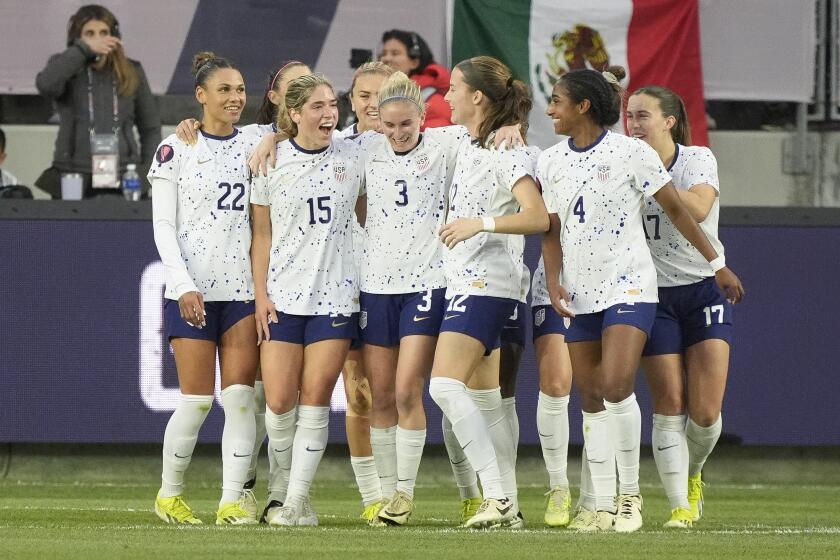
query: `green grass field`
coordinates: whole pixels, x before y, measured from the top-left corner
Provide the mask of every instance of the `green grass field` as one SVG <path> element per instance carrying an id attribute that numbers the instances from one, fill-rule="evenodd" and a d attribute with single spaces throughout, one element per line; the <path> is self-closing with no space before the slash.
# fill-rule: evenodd
<path id="1" fill-rule="evenodd" d="M 427 560 L 453 558 L 698 558 L 717 560 L 721 558 L 840 558 L 840 454 L 836 450 L 818 451 L 721 449 L 707 464 L 706 517 L 688 533 L 677 533 L 660 529 L 668 514 L 668 505 L 659 486 L 649 449 L 643 450 L 642 476 L 646 527 L 636 534 L 581 535 L 562 530 L 548 530 L 541 522 L 546 478 L 541 458 L 531 450 L 521 452 L 519 464 L 520 501 L 529 527 L 520 531 L 472 532 L 456 529 L 459 502 L 448 465 L 438 449 L 432 449 L 422 465 L 416 497 L 417 509 L 409 527 L 371 529 L 357 519 L 361 509 L 345 450 L 334 449 L 321 465 L 311 496 L 322 523 L 319 528 L 271 529 L 264 527 L 214 527 L 221 468 L 213 447 L 200 447 L 187 478 L 187 499 L 207 525 L 187 528 L 166 526 L 150 511 L 159 481 L 159 458 L 152 449 L 68 450 L 63 453 L 20 445 L 0 463 L 0 541 L 0 558 L 204 558 L 313 557 L 422 558 Z M 576 486 L 580 461 L 570 460 L 570 480 Z M 256 491 L 262 503 L 265 496 L 265 475 Z"/>

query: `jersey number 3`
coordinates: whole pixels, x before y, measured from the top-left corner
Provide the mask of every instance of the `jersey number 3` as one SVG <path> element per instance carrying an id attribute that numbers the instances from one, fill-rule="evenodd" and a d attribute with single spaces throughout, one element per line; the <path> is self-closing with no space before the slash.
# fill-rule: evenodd
<path id="1" fill-rule="evenodd" d="M 408 203 L 407 182 L 404 180 L 396 180 L 395 185 L 399 189 L 398 196 L 402 198 L 395 201 L 396 206 L 401 207 L 405 207 Z"/>
<path id="2" fill-rule="evenodd" d="M 225 190 L 217 201 L 217 209 L 222 210 L 244 211 L 245 207 L 241 200 L 245 194 L 245 186 L 241 183 L 236 183 L 232 185 L 226 182 L 221 182 L 218 187 Z M 230 203 L 226 202 L 233 192 L 234 191 L 239 191 Z"/>

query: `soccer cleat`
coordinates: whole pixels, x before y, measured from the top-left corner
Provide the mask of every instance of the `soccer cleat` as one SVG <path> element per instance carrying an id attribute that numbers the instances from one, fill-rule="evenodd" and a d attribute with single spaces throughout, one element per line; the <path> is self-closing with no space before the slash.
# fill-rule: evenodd
<path id="1" fill-rule="evenodd" d="M 297 525 L 300 526 L 318 526 L 319 520 L 310 500 L 309 495 L 302 500 L 300 507 L 300 514 Z"/>
<path id="2" fill-rule="evenodd" d="M 372 520 L 376 519 L 379 512 L 383 505 L 382 501 L 378 501 L 367 505 L 361 514 L 360 513 L 360 518 L 370 523 Z"/>
<path id="3" fill-rule="evenodd" d="M 581 511 L 587 511 L 589 515 L 585 516 L 584 522 L 574 527 L 578 532 L 588 533 L 613 531 L 616 517 L 612 512 L 604 511 L 598 511 L 594 512 L 586 510 Z M 579 512 L 578 517 L 581 517 Z"/>
<path id="4" fill-rule="evenodd" d="M 278 510 L 283 507 L 283 502 L 276 500 L 270 500 L 266 506 L 260 518 L 260 523 L 264 524 L 269 523 L 271 518 L 272 518 L 276 515 Z"/>
<path id="5" fill-rule="evenodd" d="M 482 499 L 478 497 L 468 498 L 462 500 L 461 509 L 461 526 L 465 526 L 466 522 L 472 518 L 477 512 L 482 503 Z"/>
<path id="6" fill-rule="evenodd" d="M 382 507 L 378 513 L 378 519 L 390 525 L 403 525 L 407 522 L 414 510 L 413 498 L 401 491 L 397 490 L 393 495 Z"/>
<path id="7" fill-rule="evenodd" d="M 641 512 L 643 503 L 641 495 L 619 495 L 617 498 L 617 513 L 615 517 L 615 532 L 626 533 L 634 532 L 642 527 L 643 521 Z"/>
<path id="8" fill-rule="evenodd" d="M 663 526 L 664 528 L 687 529 L 691 528 L 693 523 L 693 517 L 691 511 L 681 507 L 679 507 L 672 510 L 670 519 Z"/>
<path id="9" fill-rule="evenodd" d="M 176 496 L 167 498 L 163 498 L 158 494 L 155 501 L 154 510 L 157 516 L 162 520 L 167 523 L 191 525 L 198 525 L 204 523 L 196 517 L 191 509 L 186 503 L 181 496 Z"/>
<path id="10" fill-rule="evenodd" d="M 284 506 L 273 508 L 266 517 L 268 525 L 272 527 L 283 526 L 297 526 L 300 515 L 300 508 L 290 505 L 284 505 Z"/>
<path id="11" fill-rule="evenodd" d="M 692 517 L 692 521 L 697 521 L 701 518 L 703 510 L 703 488 L 705 484 L 702 480 L 702 473 L 699 473 L 695 476 L 689 476 L 688 481 L 688 500 Z"/>
<path id="12" fill-rule="evenodd" d="M 254 477 L 247 481 L 244 485 L 244 490 L 252 490 L 255 488 L 256 482 L 256 477 Z"/>
<path id="13" fill-rule="evenodd" d="M 520 510 L 513 518 L 506 523 L 502 523 L 499 527 L 504 528 L 514 529 L 516 530 L 525 528 L 525 522 L 524 517 Z"/>
<path id="14" fill-rule="evenodd" d="M 505 498 L 501 499 L 488 498 L 483 501 L 475 515 L 465 523 L 465 528 L 492 528 L 510 522 L 516 515 L 516 511 L 513 510 L 513 505 L 509 499 Z"/>
<path id="15" fill-rule="evenodd" d="M 571 498 L 569 490 L 567 488 L 556 486 L 546 493 L 547 499 L 544 520 L 549 527 L 564 527 L 569 525 L 570 520 Z"/>
<path id="16" fill-rule="evenodd" d="M 254 522 L 257 522 L 258 506 L 256 497 L 254 493 L 251 489 L 245 489 L 240 499 L 240 502 Z"/>
<path id="17" fill-rule="evenodd" d="M 576 512 L 575 516 L 568 525 L 569 530 L 585 531 L 587 526 L 594 523 L 595 513 L 594 511 L 579 507 Z"/>
<path id="18" fill-rule="evenodd" d="M 242 497 L 234 502 L 228 502 L 221 505 L 217 512 L 216 525 L 243 525 L 256 523 L 256 505 L 251 509 L 248 498 L 243 491 Z"/>

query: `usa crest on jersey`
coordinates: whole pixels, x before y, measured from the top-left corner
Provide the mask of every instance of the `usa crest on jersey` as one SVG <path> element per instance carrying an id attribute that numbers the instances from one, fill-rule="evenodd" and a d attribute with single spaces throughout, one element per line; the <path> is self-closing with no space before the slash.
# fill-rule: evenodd
<path id="1" fill-rule="evenodd" d="M 361 329 L 365 329 L 367 325 L 368 314 L 367 311 L 361 311 L 360 314 L 359 321 L 359 325 Z"/>
<path id="2" fill-rule="evenodd" d="M 536 327 L 538 327 L 542 325 L 545 320 L 545 310 L 543 307 L 542 309 L 538 309 L 534 317 L 534 323 Z"/>
<path id="3" fill-rule="evenodd" d="M 606 164 L 599 164 L 597 167 L 597 177 L 601 182 L 605 182 L 609 179 L 610 175 L 610 165 Z"/>
<path id="4" fill-rule="evenodd" d="M 333 170 L 335 179 L 339 182 L 343 182 L 346 180 L 347 176 L 346 170 L 346 166 L 344 162 L 339 161 L 333 164 Z"/>

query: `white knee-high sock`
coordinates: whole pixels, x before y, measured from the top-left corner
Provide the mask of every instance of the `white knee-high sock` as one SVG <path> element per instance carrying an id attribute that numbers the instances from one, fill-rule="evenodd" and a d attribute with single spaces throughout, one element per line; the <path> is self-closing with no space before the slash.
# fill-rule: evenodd
<path id="1" fill-rule="evenodd" d="M 442 416 L 442 430 L 444 441 L 452 470 L 462 500 L 474 498 L 479 498 L 481 494 L 478 488 L 477 476 L 461 447 L 453 430 L 451 423 L 445 414 Z"/>
<path id="2" fill-rule="evenodd" d="M 481 413 L 487 426 L 497 459 L 503 489 L 506 495 L 513 503 L 514 509 L 518 509 L 518 491 L 515 467 L 515 446 L 508 419 L 503 406 L 500 388 L 485 390 L 468 389 L 467 392 Z"/>
<path id="3" fill-rule="evenodd" d="M 720 436 L 722 429 L 722 416 L 718 416 L 717 420 L 709 427 L 702 427 L 697 424 L 689 417 L 686 426 L 685 434 L 688 448 L 688 462 L 689 468 L 688 473 L 691 477 L 700 474 L 707 459 L 713 450 Z"/>
<path id="4" fill-rule="evenodd" d="M 397 425 L 384 428 L 370 428 L 371 447 L 373 452 L 383 499 L 390 499 L 395 490 L 397 482 L 397 462 L 396 439 Z"/>
<path id="5" fill-rule="evenodd" d="M 485 498 L 504 499 L 506 495 L 501 482 L 501 477 L 493 444 L 482 415 L 468 394 L 464 384 L 454 379 L 443 377 L 433 377 L 430 382 L 429 393 L 452 423 L 452 428 L 466 456 L 480 479 Z"/>
<path id="6" fill-rule="evenodd" d="M 518 417 L 516 409 L 516 398 L 514 397 L 502 398 L 502 403 L 506 418 L 509 424 L 514 444 L 514 464 L 518 455 L 518 448 L 520 433 L 520 429 Z"/>
<path id="7" fill-rule="evenodd" d="M 619 494 L 626 495 L 640 495 L 639 480 L 639 465 L 641 430 L 641 413 L 635 395 L 631 394 L 628 398 L 616 403 L 612 403 L 605 400 L 604 405 L 609 415 L 610 430 L 618 469 Z"/>
<path id="8" fill-rule="evenodd" d="M 549 476 L 549 488 L 559 487 L 568 488 L 567 468 L 569 435 L 568 404 L 570 396 L 553 397 L 539 392 L 537 411 L 537 424 L 543 456 Z"/>
<path id="9" fill-rule="evenodd" d="M 223 483 L 220 504 L 236 501 L 241 495 L 245 484 L 249 479 L 248 474 L 254 447 L 255 430 L 254 393 L 253 387 L 239 384 L 227 387 L 221 394 L 225 417 L 222 439 Z"/>
<path id="10" fill-rule="evenodd" d="M 396 433 L 397 468 L 397 481 L 396 490 L 403 492 L 413 497 L 417 474 L 419 469 L 426 438 L 426 430 L 409 430 L 397 426 Z"/>
<path id="11" fill-rule="evenodd" d="M 614 452 L 610 435 L 609 412 L 605 410 L 597 413 L 582 412 L 583 420 L 584 441 L 593 490 L 595 495 L 596 509 L 602 511 L 615 512 L 616 465 Z"/>
<path id="12" fill-rule="evenodd" d="M 362 502 L 365 507 L 382 500 L 381 488 L 376 465 L 375 460 L 373 456 L 351 456 L 351 463 L 362 500 Z"/>
<path id="13" fill-rule="evenodd" d="M 291 467 L 293 445 L 296 429 L 297 409 L 293 408 L 285 413 L 276 414 L 268 408 L 265 411 L 265 421 L 267 434 L 269 439 L 268 450 L 270 458 L 270 467 L 273 461 L 274 468 L 270 468 L 268 486 L 269 500 L 286 501 L 287 492 Z"/>
<path id="14" fill-rule="evenodd" d="M 168 421 L 164 435 L 163 452 L 162 485 L 160 491 L 161 497 L 173 497 L 183 494 L 184 474 L 190 463 L 200 429 L 212 406 L 213 400 L 213 395 L 187 395 L 181 394 L 177 407 Z"/>
<path id="15" fill-rule="evenodd" d="M 596 499 L 590 473 L 585 446 L 582 451 L 580 484 L 580 492 L 577 504 L 577 509 L 585 509 L 589 511 L 596 511 Z"/>
<path id="16" fill-rule="evenodd" d="M 688 452 L 685 437 L 685 429 L 686 415 L 670 416 L 653 414 L 652 441 L 653 453 L 659 475 L 672 510 L 681 507 L 689 510 L 687 496 L 688 460 Z"/>
<path id="17" fill-rule="evenodd" d="M 328 438 L 329 406 L 298 405 L 298 421 L 294 440 L 289 485 L 287 495 L 287 500 L 290 505 L 299 505 L 309 494 L 310 488 L 326 446 Z"/>
<path id="18" fill-rule="evenodd" d="M 256 474 L 259 457 L 262 446 L 266 438 L 265 416 L 266 402 L 263 382 L 258 380 L 254 386 L 255 420 L 256 431 L 255 434 L 255 442 L 248 473 L 248 480 L 250 481 L 256 478 Z M 268 453 L 269 458 L 272 453 Z"/>

